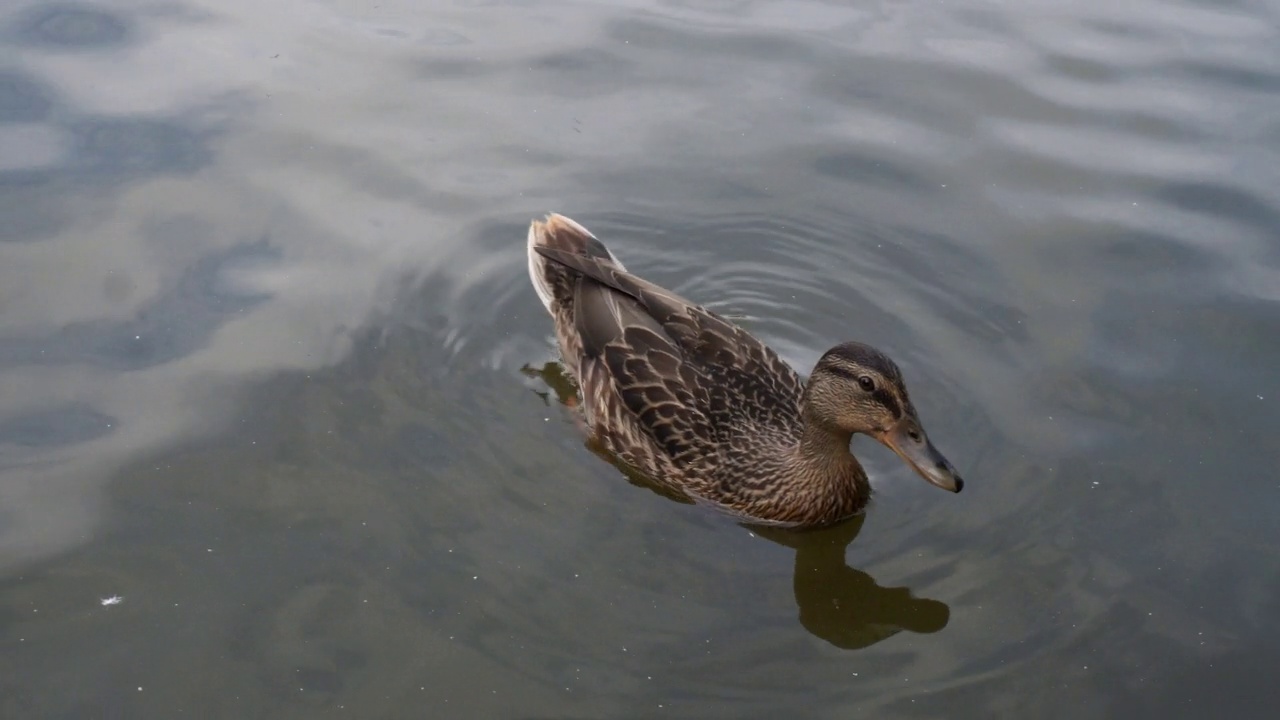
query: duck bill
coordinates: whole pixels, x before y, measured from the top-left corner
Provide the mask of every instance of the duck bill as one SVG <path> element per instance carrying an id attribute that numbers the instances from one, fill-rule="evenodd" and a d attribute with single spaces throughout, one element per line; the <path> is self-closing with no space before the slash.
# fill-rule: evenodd
<path id="1" fill-rule="evenodd" d="M 945 490 L 957 493 L 962 490 L 964 483 L 952 465 L 933 445 L 917 421 L 908 416 L 904 418 L 887 431 L 877 435 L 876 439 L 891 449 L 929 483 Z"/>

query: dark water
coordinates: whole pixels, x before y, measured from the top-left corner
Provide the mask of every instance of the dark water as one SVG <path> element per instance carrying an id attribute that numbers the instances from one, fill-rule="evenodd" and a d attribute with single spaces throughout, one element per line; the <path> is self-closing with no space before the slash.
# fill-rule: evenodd
<path id="1" fill-rule="evenodd" d="M 662 2 L 160 2 L 124 0 L 97 4 L 16 2 L 0 11 L 0 718 L 1190 717 L 1269 717 L 1280 700 L 1280 449 L 1280 19 L 1259 2 Z M 845 338 L 875 342 L 899 361 L 930 434 L 969 481 L 958 497 L 928 487 L 874 442 L 856 441 L 878 493 L 865 519 L 818 534 L 763 533 L 636 487 L 589 452 L 546 383 L 521 371 L 554 360 L 549 324 L 524 276 L 524 225 L 547 209 L 568 213 L 591 227 L 632 269 L 735 317 L 806 371 L 823 349 Z"/>

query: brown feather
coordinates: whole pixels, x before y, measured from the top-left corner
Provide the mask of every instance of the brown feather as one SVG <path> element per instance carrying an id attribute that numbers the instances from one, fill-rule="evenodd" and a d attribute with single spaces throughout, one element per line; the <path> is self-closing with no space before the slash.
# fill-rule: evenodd
<path id="1" fill-rule="evenodd" d="M 803 413 L 805 387 L 797 374 L 766 345 L 724 318 L 626 270 L 601 242 L 569 218 L 551 214 L 545 222 L 533 222 L 529 237 L 530 270 L 536 286 L 550 288 L 548 308 L 553 316 L 565 364 L 582 389 L 584 410 L 596 442 L 623 463 L 676 492 L 703 499 L 758 521 L 781 524 L 814 525 L 839 521 L 861 510 L 870 491 L 864 471 L 848 451 L 848 434 L 808 428 Z"/>

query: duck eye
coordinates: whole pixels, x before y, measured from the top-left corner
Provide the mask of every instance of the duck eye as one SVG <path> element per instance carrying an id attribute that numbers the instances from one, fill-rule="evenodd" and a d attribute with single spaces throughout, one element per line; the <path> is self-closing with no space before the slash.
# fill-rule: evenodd
<path id="1" fill-rule="evenodd" d="M 871 392 L 875 390 L 875 382 L 870 376 L 864 375 L 858 378 L 859 385 L 864 392 Z"/>

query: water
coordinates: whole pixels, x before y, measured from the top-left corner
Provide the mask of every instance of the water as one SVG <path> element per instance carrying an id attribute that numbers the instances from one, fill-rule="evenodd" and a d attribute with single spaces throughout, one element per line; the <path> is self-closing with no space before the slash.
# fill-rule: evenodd
<path id="1" fill-rule="evenodd" d="M 880 717 L 1264 717 L 1280 698 L 1270 672 L 1280 661 L 1280 479 L 1276 474 L 1280 347 L 1280 26 L 1272 8 L 1256 2 L 825 2 L 417 3 L 406 0 L 169 3 L 122 0 L 94 4 L 17 2 L 0 11 L 0 687 L 1 717 Z M 763 533 L 635 486 L 589 451 L 538 370 L 554 359 L 549 324 L 524 276 L 524 225 L 549 209 L 579 218 L 636 271 L 736 318 L 805 370 L 832 343 L 855 338 L 883 347 L 901 364 L 927 429 L 969 482 L 958 497 L 930 488 L 872 441 L 855 441 L 878 492 L 865 519 L 818 534 Z"/>

